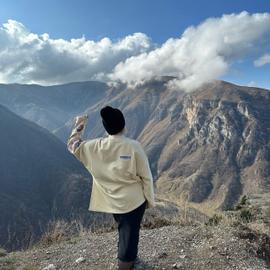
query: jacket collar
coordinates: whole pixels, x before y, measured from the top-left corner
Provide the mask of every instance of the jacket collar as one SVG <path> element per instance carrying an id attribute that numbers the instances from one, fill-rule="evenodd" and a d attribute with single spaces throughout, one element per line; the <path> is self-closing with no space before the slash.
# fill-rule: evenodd
<path id="1" fill-rule="evenodd" d="M 113 139 L 120 139 L 125 138 L 125 135 L 124 134 L 116 135 L 110 135 L 109 133 L 108 138 Z"/>

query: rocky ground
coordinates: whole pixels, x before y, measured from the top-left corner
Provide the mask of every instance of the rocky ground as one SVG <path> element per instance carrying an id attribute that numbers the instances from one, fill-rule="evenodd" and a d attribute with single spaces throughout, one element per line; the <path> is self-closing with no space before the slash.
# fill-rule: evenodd
<path id="1" fill-rule="evenodd" d="M 233 225 L 220 224 L 216 226 L 204 225 L 173 225 L 152 229 L 141 229 L 139 248 L 139 259 L 135 267 L 138 270 L 166 269 L 201 270 L 212 269 L 219 270 L 223 269 L 256 270 L 270 269 L 270 240 L 268 234 L 263 234 L 250 229 L 244 225 Z M 116 265 L 117 241 L 117 231 L 102 233 L 86 233 L 82 235 L 48 245 L 41 245 L 33 247 L 23 252 L 15 252 L 8 254 L 0 253 L 0 270 L 11 270 L 16 269 L 20 270 L 55 269 L 71 270 L 76 269 L 88 270 L 91 269 L 96 270 L 117 269 Z"/>

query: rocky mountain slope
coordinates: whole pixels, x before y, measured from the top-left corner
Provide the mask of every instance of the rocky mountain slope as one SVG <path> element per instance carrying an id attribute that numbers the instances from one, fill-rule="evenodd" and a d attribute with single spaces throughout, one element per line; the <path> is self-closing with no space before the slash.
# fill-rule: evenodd
<path id="1" fill-rule="evenodd" d="M 270 148 L 270 106 L 270 94 L 268 90 L 240 86 L 221 81 L 216 81 L 203 86 L 195 92 L 187 93 L 180 89 L 171 89 L 167 84 L 173 77 L 163 77 L 154 79 L 131 88 L 121 84 L 107 85 L 90 82 L 50 88 L 45 86 L 35 96 L 43 95 L 41 99 L 50 102 L 55 99 L 53 115 L 57 118 L 59 114 L 55 110 L 59 107 L 67 115 L 57 123 L 52 124 L 50 130 L 65 142 L 70 132 L 73 118 L 76 114 L 89 113 L 89 120 L 85 137 L 92 138 L 106 135 L 100 119 L 99 112 L 102 106 L 111 105 L 122 109 L 127 120 L 127 136 L 140 140 L 144 146 L 150 160 L 152 172 L 158 188 L 157 192 L 175 202 L 191 201 L 195 203 L 204 204 L 206 208 L 229 208 L 237 201 L 242 194 L 270 192 Z M 28 104 L 34 88 L 29 95 L 19 99 L 17 91 L 15 100 L 11 85 L 9 91 L 3 94 L 13 97 L 12 101 L 20 104 L 21 108 Z M 42 125 L 41 117 L 35 113 L 31 119 Z M 51 99 L 45 98 L 47 90 Z M 48 117 L 42 116 L 45 120 L 50 121 Z M 25 85 L 21 93 L 27 88 Z M 61 97 L 66 97 L 62 102 Z M 23 116 L 28 117 L 27 113 Z"/>
<path id="2" fill-rule="evenodd" d="M 223 82 L 218 82 L 204 86 L 198 91 L 184 96 L 175 108 L 176 113 L 166 117 L 159 122 L 151 125 L 139 136 L 147 147 L 151 156 L 151 151 L 156 152 L 161 149 L 156 165 L 159 189 L 163 192 L 174 194 L 176 199 L 183 193 L 191 201 L 199 203 L 209 201 L 211 205 L 224 208 L 229 207 L 243 194 L 266 192 L 270 191 L 270 99 L 270 91 L 266 90 L 238 86 Z M 151 149 L 151 141 L 162 136 L 167 138 L 164 146 Z M 149 130 L 156 130 L 155 134 Z"/>
<path id="3" fill-rule="evenodd" d="M 104 136 L 104 132 L 99 115 L 99 111 L 102 106 L 109 104 L 121 108 L 127 118 L 127 136 L 140 140 L 144 146 L 150 160 L 152 171 L 158 187 L 158 192 L 175 202 L 187 200 L 196 203 L 204 203 L 206 207 L 217 208 L 229 208 L 244 194 L 270 192 L 270 91 L 256 88 L 243 87 L 220 81 L 207 84 L 196 91 L 191 93 L 186 93 L 180 90 L 171 90 L 166 84 L 171 78 L 167 77 L 160 80 L 154 80 L 136 87 L 122 90 L 118 88 L 111 88 L 107 93 L 106 97 L 86 110 L 89 115 L 89 122 L 86 136 L 90 138 Z M 58 131 L 58 135 L 64 139 L 68 135 L 71 122 Z"/>
<path id="4" fill-rule="evenodd" d="M 67 151 L 66 146 L 60 140 L 43 128 L 14 114 L 4 107 L 0 105 L 0 138 L 1 144 L 0 163 L 0 246 L 10 250 L 26 246 L 33 241 L 47 229 L 46 225 L 51 220 L 61 218 L 69 220 L 75 217 L 80 217 L 86 222 L 89 218 L 87 209 L 91 190 L 90 176 L 80 163 Z"/>

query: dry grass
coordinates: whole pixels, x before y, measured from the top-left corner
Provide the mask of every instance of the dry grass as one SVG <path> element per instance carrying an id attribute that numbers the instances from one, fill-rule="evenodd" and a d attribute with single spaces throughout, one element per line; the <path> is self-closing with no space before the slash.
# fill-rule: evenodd
<path id="1" fill-rule="evenodd" d="M 189 202 L 189 198 L 188 194 L 182 194 L 181 197 L 177 197 L 172 194 L 166 194 L 165 196 L 162 194 L 157 194 L 157 199 L 160 200 L 169 202 L 173 202 L 183 211 L 182 215 L 180 215 L 178 219 L 181 224 L 189 224 L 192 222 L 199 222 L 204 223 L 207 219 L 215 214 L 219 213 L 220 212 L 216 210 L 216 206 L 212 205 L 209 203 L 200 203 L 202 204 L 197 203 Z"/>
<path id="2" fill-rule="evenodd" d="M 83 235 L 85 233 L 94 233 L 98 234 L 115 230 L 117 227 L 117 225 L 111 215 L 109 219 L 107 215 L 103 216 L 103 214 L 100 218 L 100 216 L 93 216 L 92 223 L 90 227 L 85 229 L 84 233 L 81 229 L 80 234 L 81 235 Z"/>
<path id="3" fill-rule="evenodd" d="M 86 235 L 90 233 L 98 234 L 112 231 L 117 229 L 117 224 L 113 218 L 108 218 L 108 216 L 97 215 L 93 215 L 92 223 L 89 227 L 85 227 L 80 220 L 74 220 L 70 222 L 61 219 L 53 221 L 48 224 L 47 229 L 40 239 L 38 243 L 28 247 L 32 248 L 36 246 L 43 245 L 47 246 L 57 242 L 68 240 L 69 241 L 76 241 L 76 237 L 80 237 Z M 157 203 L 157 207 L 146 210 L 142 223 L 142 228 L 152 229 L 164 226 L 173 225 L 177 224 L 182 226 L 194 224 L 194 219 L 190 217 L 189 213 L 190 209 L 188 202 L 187 201 L 182 211 L 181 211 L 176 207 L 172 207 L 164 200 Z"/>
<path id="4" fill-rule="evenodd" d="M 76 237 L 81 237 L 90 233 L 98 234 L 114 230 L 118 227 L 113 220 L 102 216 L 93 214 L 92 222 L 90 226 L 85 226 L 80 219 L 75 219 L 69 222 L 65 220 L 61 219 L 55 220 L 50 222 L 47 226 L 47 228 L 38 242 L 33 244 L 27 248 L 34 248 L 37 246 L 48 246 L 53 244 L 57 242 L 66 241 L 76 241 Z"/>
<path id="5" fill-rule="evenodd" d="M 142 223 L 142 228 L 152 229 L 164 226 L 175 225 L 183 226 L 188 225 L 216 225 L 235 226 L 244 223 L 251 228 L 264 233 L 269 233 L 269 226 L 267 227 L 263 221 L 261 222 L 254 220 L 245 220 L 246 216 L 243 217 L 242 214 L 249 214 L 249 208 L 243 208 L 236 211 L 226 211 L 224 212 L 217 210 L 217 203 L 213 202 L 197 203 L 189 202 L 188 196 L 182 196 L 181 199 L 170 198 L 157 194 L 156 199 L 157 203 L 155 208 L 151 208 L 146 210 Z M 49 245 L 63 240 L 76 241 L 76 236 L 80 237 L 91 233 L 98 234 L 112 231 L 117 229 L 117 224 L 112 217 L 100 215 L 93 215 L 91 226 L 85 227 L 80 220 L 74 220 L 70 222 L 67 222 L 63 220 L 57 220 L 49 224 L 47 230 L 43 235 L 38 244 L 45 245 Z M 269 214 L 267 209 L 266 213 Z M 203 218 L 200 214 L 204 215 Z"/>
<path id="6" fill-rule="evenodd" d="M 77 236 L 82 236 L 88 233 L 89 229 L 84 226 L 82 222 L 78 219 L 73 220 L 70 222 L 65 221 L 67 220 L 60 219 L 59 220 L 55 220 L 50 222 L 47 226 L 47 229 L 42 236 L 39 241 L 28 248 L 31 248 L 39 245 L 43 245 L 47 246 L 57 242 L 60 242 L 66 240 L 70 240 Z"/>
<path id="7" fill-rule="evenodd" d="M 269 235 L 270 235 L 270 227 L 263 222 L 261 222 L 257 221 L 259 222 L 254 221 L 256 222 L 252 222 L 246 225 L 248 226 L 248 227 L 253 230 L 256 231 Z"/>
<path id="8" fill-rule="evenodd" d="M 195 209 L 208 216 L 209 217 L 214 215 L 215 214 L 220 214 L 221 212 L 218 208 L 220 205 L 220 203 L 213 201 L 205 201 L 207 202 L 197 203 L 191 202 L 190 201 L 189 206 Z"/>

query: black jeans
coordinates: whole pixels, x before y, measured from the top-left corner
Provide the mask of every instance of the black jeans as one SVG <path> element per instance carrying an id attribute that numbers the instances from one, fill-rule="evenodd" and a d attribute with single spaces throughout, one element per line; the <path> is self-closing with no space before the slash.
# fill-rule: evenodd
<path id="1" fill-rule="evenodd" d="M 128 262 L 133 261 L 136 259 L 138 251 L 139 236 L 140 226 L 145 210 L 146 206 L 146 201 L 135 209 L 127 213 L 119 214 L 113 214 L 113 216 L 118 225 L 118 257 L 121 261 Z"/>

